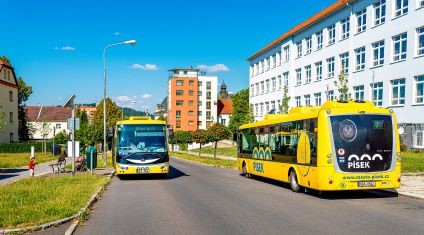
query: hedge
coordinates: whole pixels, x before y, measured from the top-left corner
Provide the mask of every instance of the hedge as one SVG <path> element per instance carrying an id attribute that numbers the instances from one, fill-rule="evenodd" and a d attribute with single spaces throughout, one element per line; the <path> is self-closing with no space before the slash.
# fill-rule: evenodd
<path id="1" fill-rule="evenodd" d="M 16 143 L 4 144 L 0 144 L 0 153 L 18 153 L 31 152 L 31 146 L 34 146 L 35 148 L 35 152 L 42 152 L 42 147 L 43 143 L 41 142 L 32 142 L 30 143 Z M 47 142 L 47 151 L 51 151 L 52 147 L 52 142 Z"/>

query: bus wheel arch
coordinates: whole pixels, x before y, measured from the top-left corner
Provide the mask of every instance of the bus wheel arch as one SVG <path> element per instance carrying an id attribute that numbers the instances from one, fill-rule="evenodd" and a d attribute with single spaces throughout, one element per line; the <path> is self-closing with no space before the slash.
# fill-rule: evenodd
<path id="1" fill-rule="evenodd" d="M 289 183 L 291 188 L 293 192 L 300 192 L 301 187 L 300 186 L 298 182 L 298 179 L 296 171 L 294 168 L 290 168 L 289 173 Z"/>
<path id="2" fill-rule="evenodd" d="M 242 164 L 242 168 L 241 172 L 242 171 L 241 175 L 247 178 L 251 177 L 250 176 L 250 175 L 247 170 L 247 165 L 245 161 L 244 160 Z"/>

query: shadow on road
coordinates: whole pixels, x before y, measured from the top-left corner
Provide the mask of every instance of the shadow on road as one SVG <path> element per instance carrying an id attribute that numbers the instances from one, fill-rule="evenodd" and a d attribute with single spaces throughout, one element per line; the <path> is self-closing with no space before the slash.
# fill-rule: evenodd
<path id="1" fill-rule="evenodd" d="M 17 173 L 25 171 L 28 171 L 28 169 L 24 168 L 2 168 L 4 169 L 0 169 L 0 173 Z"/>
<path id="2" fill-rule="evenodd" d="M 172 166 L 170 166 L 170 170 L 169 174 L 165 177 L 164 175 L 158 174 L 144 174 L 126 175 L 122 175 L 118 177 L 122 180 L 153 180 L 151 179 L 160 180 L 169 180 L 174 179 L 185 176 L 191 176 L 189 175 L 188 175 L 183 172 Z"/>
<path id="3" fill-rule="evenodd" d="M 0 175 L 0 180 L 1 180 L 14 177 L 19 176 L 18 174 L 8 174 L 6 175 Z"/>
<path id="4" fill-rule="evenodd" d="M 314 190 L 308 189 L 306 190 L 301 190 L 301 193 L 322 199 L 327 200 L 341 200 L 348 199 L 346 200 L 359 199 L 385 198 L 399 197 L 397 191 L 373 190 L 363 190 L 341 191 L 331 191 L 333 192 L 321 191 Z M 258 176 L 252 175 L 251 178 L 258 181 L 279 187 L 281 187 L 291 191 L 290 184 L 270 179 L 265 178 Z"/>

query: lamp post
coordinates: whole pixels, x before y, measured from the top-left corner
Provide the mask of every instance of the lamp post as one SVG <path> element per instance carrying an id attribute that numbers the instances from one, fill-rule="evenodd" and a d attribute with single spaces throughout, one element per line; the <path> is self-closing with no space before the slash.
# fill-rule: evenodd
<path id="1" fill-rule="evenodd" d="M 124 105 L 130 103 L 134 104 L 138 103 L 134 100 L 123 104 L 122 106 L 121 119 L 122 120 L 123 120 L 124 114 Z"/>
<path id="2" fill-rule="evenodd" d="M 104 139 L 103 144 L 103 155 L 104 165 L 106 168 L 106 52 L 108 48 L 115 46 L 121 45 L 123 44 L 134 45 L 136 44 L 136 40 L 130 40 L 122 42 L 108 45 L 104 48 L 103 54 L 104 70 L 104 93 L 103 106 L 104 126 L 103 135 Z"/>

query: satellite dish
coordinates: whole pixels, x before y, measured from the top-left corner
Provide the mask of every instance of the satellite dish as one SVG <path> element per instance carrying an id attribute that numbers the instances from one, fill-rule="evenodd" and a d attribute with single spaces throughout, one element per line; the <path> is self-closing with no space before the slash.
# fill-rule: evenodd
<path id="1" fill-rule="evenodd" d="M 398 129 L 398 133 L 401 135 L 404 134 L 404 130 L 405 131 L 403 127 L 399 127 Z"/>
<path id="2" fill-rule="evenodd" d="M 70 107 L 71 109 L 74 105 L 74 102 L 73 102 L 76 97 L 75 95 L 72 95 L 63 106 L 64 108 L 66 107 Z"/>

